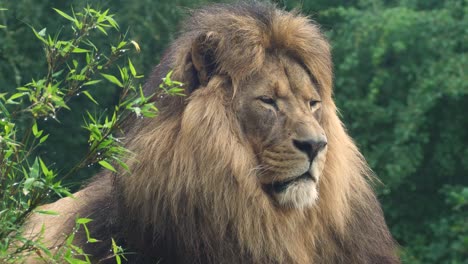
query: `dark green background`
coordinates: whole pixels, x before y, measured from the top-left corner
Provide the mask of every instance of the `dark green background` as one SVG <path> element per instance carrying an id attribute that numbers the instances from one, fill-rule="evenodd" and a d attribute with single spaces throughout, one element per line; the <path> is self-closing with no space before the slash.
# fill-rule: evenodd
<path id="1" fill-rule="evenodd" d="M 468 76 L 466 72 L 468 68 L 467 46 L 468 40 L 468 1 L 464 0 L 417 0 L 385 1 L 373 0 L 287 1 L 275 1 L 286 9 L 299 8 L 321 24 L 332 44 L 335 69 L 335 97 L 343 119 L 350 133 L 383 183 L 376 186 L 391 231 L 402 246 L 402 256 L 405 263 L 468 263 Z M 53 6 L 70 14 L 72 4 L 76 11 L 86 3 L 82 1 L 60 1 L 16 0 L 0 2 L 0 6 L 9 10 L 0 12 L 0 24 L 6 25 L 7 29 L 0 29 L 0 91 L 11 91 L 17 87 L 43 75 L 46 70 L 42 47 L 28 26 L 32 26 L 38 30 L 45 28 L 52 34 L 69 24 L 52 10 Z M 158 61 L 165 47 L 175 37 L 188 8 L 196 7 L 213 1 L 191 0 L 134 0 L 130 1 L 88 1 L 94 7 L 110 8 L 124 32 L 128 29 L 128 36 L 140 44 L 142 51 L 139 56 L 134 56 L 134 63 L 138 71 L 147 75 Z M 62 111 L 59 115 L 60 124 L 49 120 L 43 122 L 51 136 L 47 146 L 40 150 L 57 170 L 66 169 L 74 165 L 86 149 L 87 134 L 81 129 L 83 118 L 77 113 Z M 93 91 L 100 103 L 100 112 L 114 102 L 116 91 L 111 87 L 102 86 Z M 91 168 L 67 183 L 74 189 L 96 170 Z M 72 110 L 92 106 L 88 99 L 77 97 L 71 104 Z M 110 41 L 103 36 L 103 42 Z"/>

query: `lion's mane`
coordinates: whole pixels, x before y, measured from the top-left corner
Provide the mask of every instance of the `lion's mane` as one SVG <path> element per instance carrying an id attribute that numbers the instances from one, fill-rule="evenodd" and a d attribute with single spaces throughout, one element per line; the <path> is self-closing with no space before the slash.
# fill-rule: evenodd
<path id="1" fill-rule="evenodd" d="M 188 94 L 198 86 L 196 74 L 188 59 L 194 42 L 201 35 L 216 34 L 216 48 L 210 56 L 216 58 L 215 80 L 188 99 L 176 98 L 163 98 L 158 101 L 161 111 L 160 118 L 140 122 L 128 145 L 134 153 L 141 153 L 132 163 L 132 175 L 122 179 L 121 186 L 126 205 L 138 223 L 163 239 L 162 253 L 172 248 L 189 252 L 185 257 L 180 251 L 177 260 L 187 261 L 199 258 L 203 261 L 238 263 L 248 260 L 255 263 L 369 263 L 396 262 L 393 242 L 382 217 L 382 213 L 374 195 L 367 182 L 370 172 L 362 156 L 340 122 L 332 96 L 332 66 L 329 46 L 316 25 L 306 18 L 296 13 L 289 13 L 265 4 L 217 5 L 193 13 L 184 32 L 172 46 L 146 86 L 152 92 L 167 69 L 174 69 L 173 78 L 186 83 Z M 271 203 L 256 182 L 255 159 L 236 122 L 236 114 L 229 108 L 223 93 L 225 86 L 252 75 L 262 67 L 266 53 L 274 49 L 285 50 L 302 61 L 315 78 L 324 104 L 323 125 L 327 135 L 329 148 L 323 177 L 319 184 L 320 196 L 317 206 L 309 210 L 281 212 Z"/>
<path id="2" fill-rule="evenodd" d="M 279 10 L 269 4 L 250 3 L 233 5 L 216 5 L 193 12 L 181 35 L 168 50 L 161 63 L 155 69 L 145 87 L 147 93 L 153 93 L 169 69 L 175 69 L 171 78 L 184 82 L 188 98 L 157 95 L 155 100 L 160 112 L 158 118 L 133 120 L 126 145 L 135 155 L 128 160 L 131 174 L 117 176 L 112 182 L 117 216 L 111 222 L 117 222 L 120 241 L 141 255 L 138 263 L 158 259 L 167 263 L 398 263 L 396 248 L 386 225 L 379 205 L 368 183 L 371 178 L 368 166 L 337 116 L 337 110 L 332 98 L 332 66 L 329 46 L 316 25 L 298 13 Z M 282 50 L 303 62 L 317 83 L 323 104 L 322 124 L 328 139 L 328 149 L 325 168 L 319 184 L 319 200 L 313 208 L 302 210 L 286 210 L 277 208 L 256 182 L 255 157 L 238 124 L 236 114 L 230 107 L 225 93 L 226 87 L 252 75 L 262 67 L 266 53 Z M 212 35 L 216 37 L 216 47 L 207 56 L 215 57 L 214 74 L 206 87 L 196 89 L 201 85 L 190 59 L 192 44 L 201 36 L 208 36 L 204 41 L 210 43 Z M 90 187 L 102 184 L 102 180 L 98 178 Z"/>

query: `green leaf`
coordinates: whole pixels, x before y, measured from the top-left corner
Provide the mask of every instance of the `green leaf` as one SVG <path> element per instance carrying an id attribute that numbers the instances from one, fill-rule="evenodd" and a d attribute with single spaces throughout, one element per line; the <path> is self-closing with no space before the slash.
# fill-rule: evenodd
<path id="1" fill-rule="evenodd" d="M 64 69 L 61 70 L 52 74 L 53 77 L 55 78 L 59 76 L 63 73 Z"/>
<path id="2" fill-rule="evenodd" d="M 68 237 L 66 241 L 66 245 L 71 245 L 73 242 L 75 235 L 75 234 L 76 233 L 72 232 L 69 237 Z"/>
<path id="3" fill-rule="evenodd" d="M 111 165 L 111 164 L 104 160 L 100 161 L 99 160 L 99 164 L 105 168 L 114 172 L 116 172 L 115 168 Z"/>
<path id="4" fill-rule="evenodd" d="M 38 32 L 38 35 L 42 37 L 45 37 L 46 35 L 46 28 L 44 28 Z"/>
<path id="5" fill-rule="evenodd" d="M 72 53 L 88 53 L 91 51 L 89 50 L 84 49 L 77 47 L 75 47 L 72 51 Z"/>
<path id="6" fill-rule="evenodd" d="M 123 85 L 116 77 L 112 75 L 106 74 L 101 73 L 101 75 L 107 79 L 107 80 L 116 85 L 120 87 L 123 87 Z"/>
<path id="7" fill-rule="evenodd" d="M 37 122 L 34 122 L 33 126 L 32 127 L 32 131 L 33 135 L 37 138 L 38 137 L 37 135 L 38 133 Z"/>
<path id="8" fill-rule="evenodd" d="M 127 46 L 127 42 L 125 41 L 120 41 L 122 42 L 118 42 L 120 43 L 118 44 L 116 49 L 120 49 L 124 47 L 126 44 Z"/>
<path id="9" fill-rule="evenodd" d="M 34 178 L 38 178 L 39 174 L 39 162 L 37 156 L 36 159 L 35 159 L 33 164 L 31 168 L 30 166 L 29 177 Z"/>
<path id="10" fill-rule="evenodd" d="M 23 184 L 23 193 L 24 195 L 28 195 L 33 184 L 36 180 L 35 178 L 29 178 L 25 180 Z"/>
<path id="11" fill-rule="evenodd" d="M 138 118 L 139 117 L 141 116 L 141 108 L 139 107 L 133 107 L 132 109 Z"/>
<path id="12" fill-rule="evenodd" d="M 115 257 L 117 264 L 121 264 L 121 259 L 119 255 L 120 251 L 121 251 L 119 247 L 117 245 L 114 239 L 112 238 L 111 237 L 112 245 L 112 250 L 115 256 Z"/>
<path id="13" fill-rule="evenodd" d="M 169 95 L 170 94 L 177 95 L 186 95 L 182 92 L 184 92 L 184 89 L 180 88 L 172 88 L 168 90 Z"/>
<path id="14" fill-rule="evenodd" d="M 51 172 L 50 171 L 40 157 L 39 160 L 42 172 L 46 175 L 47 175 Z"/>
<path id="15" fill-rule="evenodd" d="M 91 262 L 89 262 L 75 258 L 68 257 L 64 257 L 65 260 L 70 264 L 88 264 Z"/>
<path id="16" fill-rule="evenodd" d="M 82 91 L 82 93 L 86 95 L 91 101 L 97 105 L 99 105 L 98 103 L 91 95 L 88 91 Z"/>
<path id="17" fill-rule="evenodd" d="M 137 75 L 136 71 L 129 57 L 128 61 L 130 70 L 133 77 L 136 77 Z"/>
<path id="18" fill-rule="evenodd" d="M 127 171 L 128 171 L 130 170 L 127 164 L 120 160 L 120 159 L 116 157 L 113 159 L 115 159 L 117 163 Z"/>
<path id="19" fill-rule="evenodd" d="M 166 84 L 171 84 L 172 81 L 171 78 L 173 71 L 172 69 L 171 71 L 169 71 L 164 79 L 164 80 Z"/>
<path id="20" fill-rule="evenodd" d="M 24 93 L 16 93 L 11 96 L 8 100 L 13 100 L 21 97 L 27 94 L 23 92 Z"/>
<path id="21" fill-rule="evenodd" d="M 83 84 L 82 86 L 88 86 L 96 84 L 102 81 L 100 80 L 91 80 L 93 81 L 89 81 Z"/>
<path id="22" fill-rule="evenodd" d="M 36 210 L 38 211 L 33 211 L 40 214 L 53 215 L 59 215 L 59 213 L 55 211 L 47 210 Z"/>
<path id="23" fill-rule="evenodd" d="M 48 45 L 48 43 L 46 39 L 45 39 L 40 35 L 39 34 L 35 29 L 31 27 L 31 28 L 33 31 L 33 32 L 39 40 L 41 40 L 44 44 Z"/>
<path id="24" fill-rule="evenodd" d="M 46 135 L 40 138 L 39 143 L 43 143 L 44 142 L 48 139 L 49 135 L 49 134 Z"/>
<path id="25" fill-rule="evenodd" d="M 86 224 L 94 220 L 87 218 L 78 218 L 76 221 L 77 224 Z"/>
<path id="26" fill-rule="evenodd" d="M 96 123 L 96 119 L 93 117 L 89 111 L 85 112 L 87 113 L 89 119 L 94 123 Z"/>
<path id="27" fill-rule="evenodd" d="M 101 26 L 97 25 L 98 30 L 100 30 L 104 35 L 108 35 L 105 29 Z"/>
<path id="28" fill-rule="evenodd" d="M 117 23 L 111 16 L 107 16 L 107 20 L 109 23 L 113 28 L 118 30 L 119 28 L 118 24 Z"/>
<path id="29" fill-rule="evenodd" d="M 63 17 L 69 20 L 74 22 L 75 20 L 75 18 L 74 18 L 60 10 L 55 8 L 53 8 L 55 11 Z"/>

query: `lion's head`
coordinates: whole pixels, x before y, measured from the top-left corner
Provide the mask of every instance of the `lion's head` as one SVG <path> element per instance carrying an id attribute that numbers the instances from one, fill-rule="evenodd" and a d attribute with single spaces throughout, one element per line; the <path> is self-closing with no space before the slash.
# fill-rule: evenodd
<path id="1" fill-rule="evenodd" d="M 272 197 L 273 202 L 283 207 L 289 207 L 301 209 L 313 205 L 318 195 L 317 188 L 325 163 L 327 147 L 327 137 L 321 123 L 322 110 L 321 105 L 321 97 L 318 91 L 318 85 L 303 64 L 286 53 L 266 54 L 263 67 L 251 77 L 238 83 L 235 96 L 232 101 L 232 108 L 242 129 L 242 135 L 250 145 L 256 157 L 256 164 L 258 184 L 266 193 Z"/>
<path id="2" fill-rule="evenodd" d="M 363 158 L 345 131 L 336 113 L 336 108 L 332 98 L 332 71 L 329 45 L 315 24 L 301 15 L 280 10 L 271 5 L 254 3 L 237 5 L 216 5 L 193 13 L 184 32 L 171 47 L 145 86 L 146 93 L 154 92 L 164 74 L 173 69 L 172 78 L 185 83 L 185 97 L 157 96 L 156 102 L 161 111 L 159 117 L 149 120 L 136 120 L 126 144 L 135 155 L 129 161 L 131 175 L 118 176 L 118 191 L 123 200 L 122 210 L 148 239 L 142 240 L 138 235 L 131 240 L 136 248 L 151 247 L 147 254 L 163 255 L 172 250 L 179 251 L 176 255 L 165 255 L 167 259 L 180 262 L 196 260 L 218 263 L 252 262 L 257 263 L 340 263 L 373 263 L 380 255 L 394 261 L 393 244 L 374 196 L 366 181 L 370 172 Z M 153 241 L 154 246 L 148 246 L 146 241 Z M 129 236 L 133 236 L 136 231 L 132 228 Z"/>

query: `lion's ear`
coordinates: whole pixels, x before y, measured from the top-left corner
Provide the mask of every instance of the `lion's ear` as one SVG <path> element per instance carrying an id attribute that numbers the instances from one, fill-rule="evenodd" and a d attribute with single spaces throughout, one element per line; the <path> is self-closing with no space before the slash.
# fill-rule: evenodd
<path id="1" fill-rule="evenodd" d="M 191 53 L 191 57 L 192 63 L 194 68 L 197 73 L 198 81 L 200 86 L 206 86 L 211 77 L 215 75 L 217 66 L 216 59 L 216 51 L 219 41 L 215 32 L 208 32 L 200 35 L 196 38 L 192 44 Z"/>

